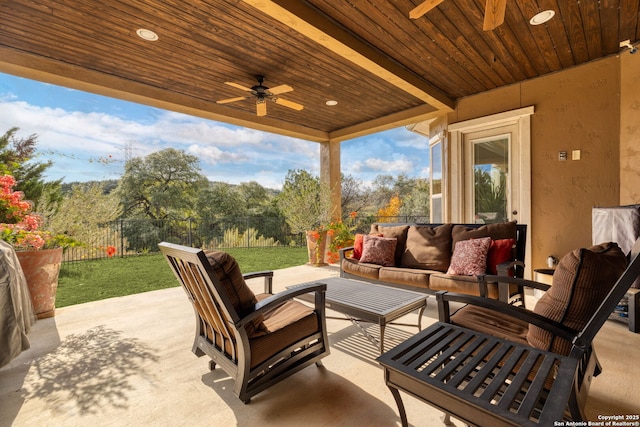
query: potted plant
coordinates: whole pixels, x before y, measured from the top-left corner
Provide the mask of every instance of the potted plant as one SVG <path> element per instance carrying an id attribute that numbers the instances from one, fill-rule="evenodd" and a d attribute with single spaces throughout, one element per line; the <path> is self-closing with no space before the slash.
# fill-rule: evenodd
<path id="1" fill-rule="evenodd" d="M 306 233 L 307 245 L 310 265 L 326 265 L 325 256 L 326 250 L 328 225 L 330 221 L 330 213 L 329 192 L 327 188 L 321 184 L 318 178 L 303 170 L 288 171 L 282 191 L 278 197 L 278 205 L 293 233 Z"/>
<path id="2" fill-rule="evenodd" d="M 327 250 L 326 258 L 329 263 L 336 263 L 339 259 L 338 251 L 343 248 L 353 246 L 355 237 L 355 230 L 356 228 L 355 219 L 358 213 L 354 211 L 350 213 L 347 222 L 341 220 L 330 223 L 328 227 L 327 236 L 329 243 L 328 252 Z"/>
<path id="3" fill-rule="evenodd" d="M 42 217 L 32 212 L 32 203 L 23 199 L 25 195 L 21 192 L 12 190 L 16 183 L 12 175 L 2 175 L 0 179 L 0 239 L 12 245 L 16 253 L 28 285 L 34 312 L 38 318 L 52 317 L 55 313 L 55 301 L 57 289 L 59 271 L 62 260 L 63 247 L 76 245 L 73 240 L 63 235 L 54 236 L 51 232 L 41 229 L 42 223 Z"/>

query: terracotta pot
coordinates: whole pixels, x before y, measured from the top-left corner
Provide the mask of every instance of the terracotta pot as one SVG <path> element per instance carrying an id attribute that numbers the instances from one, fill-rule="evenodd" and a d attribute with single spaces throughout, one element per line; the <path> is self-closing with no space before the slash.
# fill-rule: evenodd
<path id="1" fill-rule="evenodd" d="M 62 260 L 63 248 L 55 248 L 49 249 L 29 251 L 17 251 L 16 253 L 27 282 L 34 311 L 38 319 L 55 316 L 55 303 L 58 284 L 59 273 Z"/>
<path id="2" fill-rule="evenodd" d="M 306 234 L 308 253 L 309 260 L 309 264 L 316 266 L 322 266 L 327 265 L 325 259 L 327 240 L 327 235 L 326 231 L 323 232 L 307 231 Z"/>

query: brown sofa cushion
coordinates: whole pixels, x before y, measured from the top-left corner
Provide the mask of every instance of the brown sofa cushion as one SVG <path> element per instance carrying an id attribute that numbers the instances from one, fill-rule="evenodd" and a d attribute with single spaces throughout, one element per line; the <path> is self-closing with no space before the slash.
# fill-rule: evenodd
<path id="1" fill-rule="evenodd" d="M 377 280 L 379 277 L 379 270 L 383 266 L 379 265 L 359 262 L 358 260 L 351 258 L 346 258 L 342 260 L 341 268 L 343 272 L 371 279 Z"/>
<path id="2" fill-rule="evenodd" d="M 207 251 L 205 254 L 217 277 L 223 288 L 221 291 L 225 292 L 231 303 L 240 317 L 252 312 L 257 301 L 255 295 L 246 284 L 237 262 L 232 256 L 225 252 L 217 251 Z M 258 316 L 254 320 L 247 324 L 246 329 L 249 336 L 257 334 L 264 330 L 263 316 Z"/>
<path id="3" fill-rule="evenodd" d="M 435 272 L 434 271 L 408 268 L 394 267 L 382 267 L 379 272 L 379 280 L 396 284 L 402 284 L 424 289 L 428 289 L 429 287 L 430 274 Z"/>
<path id="4" fill-rule="evenodd" d="M 401 260 L 402 256 L 405 246 L 407 238 L 408 225 L 396 226 L 387 226 L 376 224 L 371 224 L 370 235 L 381 235 L 388 238 L 396 238 L 397 242 L 395 256 L 395 265 L 400 265 Z"/>
<path id="5" fill-rule="evenodd" d="M 534 308 L 534 312 L 576 330 L 581 330 L 586 324 L 627 266 L 627 259 L 616 243 L 606 243 L 586 249 L 577 249 L 564 256 L 560 261 L 554 273 L 551 287 L 540 299 Z M 531 325 L 527 337 L 528 342 L 533 346 L 541 349 L 550 350 L 556 353 L 568 355 L 572 345 L 568 341 L 555 337 L 549 332 L 541 328 Z"/>
<path id="6" fill-rule="evenodd" d="M 516 239 L 517 235 L 516 221 L 511 222 L 508 222 L 484 225 L 477 228 L 471 228 L 461 225 L 454 225 L 451 233 L 452 237 L 452 247 L 453 249 L 458 241 L 487 237 L 491 237 L 493 240 L 506 239 Z"/>
<path id="7" fill-rule="evenodd" d="M 407 233 L 406 244 L 401 258 L 400 265 L 404 267 L 425 269 L 446 272 L 449 266 L 452 252 L 451 241 L 452 224 L 444 224 L 436 227 L 428 226 L 410 226 Z"/>
<path id="8" fill-rule="evenodd" d="M 480 290 L 476 276 L 451 275 L 443 273 L 433 273 L 429 279 L 429 286 L 432 291 L 446 291 L 471 295 L 480 296 Z M 488 298 L 498 299 L 498 288 L 496 283 L 487 283 Z"/>

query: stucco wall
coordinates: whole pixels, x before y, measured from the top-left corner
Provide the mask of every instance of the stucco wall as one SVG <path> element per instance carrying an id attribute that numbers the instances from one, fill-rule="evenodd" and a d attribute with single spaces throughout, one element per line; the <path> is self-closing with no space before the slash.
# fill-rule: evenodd
<path id="1" fill-rule="evenodd" d="M 632 55 L 625 51 L 620 56 L 621 78 L 621 92 L 620 139 L 621 166 L 620 171 L 620 205 L 640 204 L 640 52 Z"/>
<path id="2" fill-rule="evenodd" d="M 449 115 L 449 124 L 461 121 L 533 105 L 535 109 L 531 124 L 532 209 L 531 216 L 532 268 L 544 268 L 549 255 L 560 257 L 574 248 L 591 245 L 591 210 L 593 206 L 611 206 L 620 204 L 620 175 L 619 170 L 620 148 L 620 60 L 618 56 L 601 60 L 543 77 L 460 100 L 455 112 Z M 571 161 L 571 150 L 581 150 L 581 160 Z M 568 151 L 569 160 L 558 161 L 559 151 Z M 640 109 L 640 100 L 636 96 L 634 105 Z M 636 149 L 635 155 L 640 157 L 640 149 Z"/>

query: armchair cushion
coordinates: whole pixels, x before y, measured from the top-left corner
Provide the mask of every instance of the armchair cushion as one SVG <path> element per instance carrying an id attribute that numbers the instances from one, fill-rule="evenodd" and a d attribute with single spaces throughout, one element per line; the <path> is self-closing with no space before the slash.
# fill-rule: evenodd
<path id="1" fill-rule="evenodd" d="M 216 275 L 222 284 L 231 303 L 237 312 L 241 317 L 247 314 L 253 310 L 257 301 L 256 296 L 246 284 L 237 262 L 232 256 L 225 252 L 217 251 L 207 251 L 205 253 L 210 264 L 213 268 Z M 259 316 L 246 325 L 247 332 L 250 337 L 254 335 L 259 334 L 266 329 L 263 321 L 265 316 Z"/>
<path id="2" fill-rule="evenodd" d="M 616 243 L 606 243 L 588 248 L 577 249 L 564 256 L 560 261 L 554 273 L 551 287 L 540 299 L 534 308 L 534 312 L 564 325 L 575 330 L 582 330 L 627 266 L 627 259 Z M 563 339 L 554 336 L 546 330 L 531 324 L 527 337 L 529 344 L 538 348 L 565 355 L 569 354 L 572 344 Z"/>
<path id="3" fill-rule="evenodd" d="M 317 314 L 312 308 L 293 300 L 289 300 L 283 304 L 273 309 L 266 312 L 264 316 L 264 329 L 260 331 L 250 338 L 251 354 L 252 356 L 250 364 L 252 368 L 263 362 L 292 343 L 318 332 L 320 327 Z"/>

